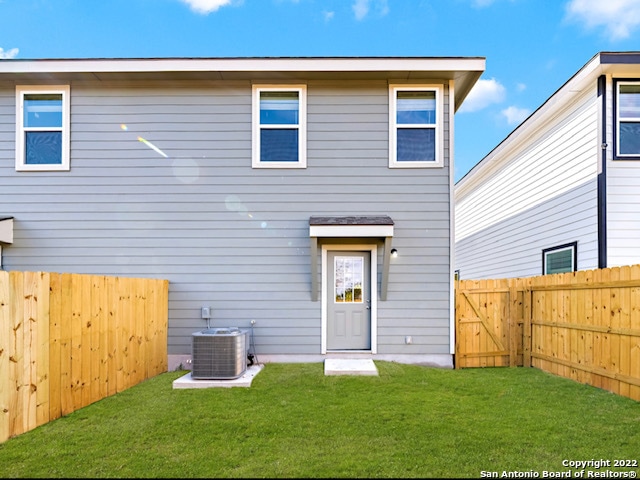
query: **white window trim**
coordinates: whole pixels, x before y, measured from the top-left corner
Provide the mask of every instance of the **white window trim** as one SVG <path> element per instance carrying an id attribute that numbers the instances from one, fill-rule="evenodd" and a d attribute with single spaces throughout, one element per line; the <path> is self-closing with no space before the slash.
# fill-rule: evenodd
<path id="1" fill-rule="evenodd" d="M 542 274 L 547 275 L 548 256 L 554 254 L 566 251 L 571 251 L 571 268 L 570 272 L 576 271 L 576 257 L 577 243 L 572 243 L 570 244 L 564 245 L 556 247 L 552 247 L 543 250 L 543 270 Z"/>
<path id="2" fill-rule="evenodd" d="M 16 171 L 70 171 L 70 85 L 49 85 L 45 86 L 31 85 L 18 85 L 16 88 L 16 160 L 15 165 Z M 44 94 L 43 93 L 62 94 L 62 149 L 61 164 L 26 164 L 24 156 L 25 152 L 24 135 L 24 96 L 28 94 Z"/>
<path id="3" fill-rule="evenodd" d="M 307 128 L 306 111 L 307 102 L 306 85 L 263 85 L 255 84 L 252 88 L 252 168 L 306 168 L 307 164 L 306 143 L 306 132 Z M 297 126 L 298 130 L 298 153 L 299 157 L 297 162 L 260 162 L 260 132 L 263 127 L 260 123 L 260 93 L 264 91 L 268 91 L 272 92 L 277 91 L 289 92 L 294 91 L 298 92 L 299 98 L 299 122 Z M 270 125 L 268 128 L 283 127 L 278 125 Z M 294 125 L 286 125 L 285 128 L 292 128 Z"/>
<path id="4" fill-rule="evenodd" d="M 625 117 L 622 119 L 620 112 L 620 107 L 619 103 L 620 99 L 620 87 L 626 85 L 640 85 L 640 81 L 616 81 L 616 88 L 615 96 L 616 102 L 616 110 L 615 127 L 616 145 L 615 158 L 620 159 L 638 159 L 640 156 L 640 152 L 637 153 L 625 154 L 620 153 L 620 140 L 621 142 L 620 127 L 621 119 L 627 121 L 636 121 L 640 123 L 640 117 Z"/>
<path id="5" fill-rule="evenodd" d="M 391 84 L 389 87 L 389 168 L 434 168 L 443 167 L 444 163 L 443 159 L 444 155 L 443 142 L 444 119 L 443 98 L 444 94 L 442 85 L 427 85 L 423 84 L 415 85 L 407 84 L 395 85 Z M 436 96 L 436 113 L 435 136 L 435 161 L 397 161 L 397 134 L 398 124 L 396 123 L 397 115 L 397 92 L 401 91 L 434 91 Z M 424 125 L 416 124 L 414 127 L 426 126 L 430 128 L 432 125 Z"/>

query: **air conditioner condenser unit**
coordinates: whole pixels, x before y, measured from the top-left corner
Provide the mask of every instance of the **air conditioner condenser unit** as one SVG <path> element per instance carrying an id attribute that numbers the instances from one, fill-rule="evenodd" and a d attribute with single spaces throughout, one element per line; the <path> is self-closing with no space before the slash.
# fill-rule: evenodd
<path id="1" fill-rule="evenodd" d="M 211 328 L 198 332 L 193 333 L 192 340 L 192 370 L 191 375 L 193 379 L 234 379 L 243 375 L 247 367 L 248 348 L 249 344 L 247 340 L 248 331 L 232 327 L 226 328 Z"/>

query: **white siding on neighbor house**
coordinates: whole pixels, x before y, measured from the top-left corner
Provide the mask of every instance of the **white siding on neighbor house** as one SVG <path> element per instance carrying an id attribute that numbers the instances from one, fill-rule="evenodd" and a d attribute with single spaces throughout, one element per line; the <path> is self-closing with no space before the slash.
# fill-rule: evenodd
<path id="1" fill-rule="evenodd" d="M 612 160 L 613 148 L 609 148 L 607 166 L 607 267 L 623 266 L 627 265 L 640 264 L 640 160 Z M 613 133 L 616 124 L 613 109 L 614 96 L 612 79 L 610 75 L 607 84 L 607 144 L 614 146 Z"/>
<path id="2" fill-rule="evenodd" d="M 465 186 L 456 195 L 455 230 L 456 240 L 456 269 L 460 270 L 462 278 L 490 278 L 535 275 L 541 274 L 541 249 L 578 240 L 578 266 L 597 264 L 597 162 L 598 146 L 597 95 L 594 87 L 581 95 L 557 117 L 531 136 L 513 139 L 514 146 L 499 155 L 509 155 L 509 159 L 500 159 L 502 166 L 472 188 Z"/>
<path id="3" fill-rule="evenodd" d="M 387 301 L 378 303 L 378 354 L 449 354 L 450 286 L 449 186 L 448 149 L 443 169 L 388 169 L 388 87 L 386 81 L 309 82 L 308 87 L 308 169 L 251 169 L 251 83 L 245 82 L 71 83 L 71 170 L 67 172 L 15 172 L 15 86 L 10 83 L 0 84 L 0 214 L 14 216 L 14 243 L 3 249 L 4 268 L 167 278 L 169 282 L 169 354 L 190 354 L 191 334 L 207 325 L 200 317 L 201 306 L 212 306 L 212 326 L 248 326 L 254 319 L 257 354 L 320 354 L 321 304 L 310 300 L 309 217 L 313 215 L 389 215 L 395 222 L 393 245 L 401 255 L 391 263 Z M 140 136 L 166 154 L 166 158 L 138 140 Z M 403 342 L 406 335 L 414 337 L 411 346 Z M 446 133 L 450 117 L 444 112 Z"/>
<path id="4" fill-rule="evenodd" d="M 597 208 L 597 182 L 588 182 L 561 195 L 493 225 L 456 243 L 456 265 L 462 279 L 504 278 L 542 275 L 542 250 L 578 241 L 578 269 L 598 268 L 597 225 L 593 213 Z"/>
<path id="5" fill-rule="evenodd" d="M 610 267 L 640 264 L 640 161 L 618 160 L 608 161 L 607 174 L 607 249 L 608 253 L 607 266 Z"/>

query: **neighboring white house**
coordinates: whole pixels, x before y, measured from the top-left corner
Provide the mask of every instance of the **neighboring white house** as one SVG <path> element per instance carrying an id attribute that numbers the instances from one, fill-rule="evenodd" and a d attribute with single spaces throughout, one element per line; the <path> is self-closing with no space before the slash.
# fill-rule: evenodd
<path id="1" fill-rule="evenodd" d="M 209 311 L 211 327 L 254 327 L 255 350 L 261 361 L 319 361 L 330 355 L 372 357 L 384 360 L 451 366 L 454 351 L 453 304 L 453 144 L 454 114 L 485 69 L 485 58 L 258 58 L 3 60 L 0 64 L 0 240 L 3 268 L 10 269 L 164 278 L 169 280 L 169 368 L 189 360 L 193 333 L 206 327 Z"/>
<path id="2" fill-rule="evenodd" d="M 628 265 L 640 263 L 640 52 L 601 52 L 596 55 L 455 185 L 455 267 L 462 279 L 522 277 L 561 272 Z"/>

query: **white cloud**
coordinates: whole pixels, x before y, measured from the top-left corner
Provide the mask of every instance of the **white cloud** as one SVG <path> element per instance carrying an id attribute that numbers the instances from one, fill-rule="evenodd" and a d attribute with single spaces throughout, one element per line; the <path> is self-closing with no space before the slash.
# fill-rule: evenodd
<path id="1" fill-rule="evenodd" d="M 19 51 L 19 49 L 17 48 L 13 48 L 9 50 L 6 51 L 2 48 L 0 48 L 0 59 L 10 59 L 14 58 L 18 55 Z"/>
<path id="2" fill-rule="evenodd" d="M 355 0 L 352 6 L 355 16 L 356 20 L 361 20 L 368 15 L 371 9 L 373 3 L 376 13 L 380 16 L 384 16 L 388 14 L 389 10 L 388 4 L 388 0 Z"/>
<path id="3" fill-rule="evenodd" d="M 335 15 L 335 12 L 333 11 L 322 11 L 325 21 L 329 21 L 333 19 Z"/>
<path id="4" fill-rule="evenodd" d="M 567 15 L 567 19 L 576 21 L 583 24 L 588 29 L 592 29 L 603 26 L 607 36 L 613 41 L 628 38 L 634 30 L 640 26 L 640 0 L 570 0 L 566 7 Z"/>
<path id="5" fill-rule="evenodd" d="M 380 16 L 384 16 L 388 14 L 389 12 L 388 1 L 386 0 L 378 0 L 377 5 L 377 12 Z"/>
<path id="6" fill-rule="evenodd" d="M 197 13 L 204 14 L 208 14 L 216 11 L 221 7 L 229 5 L 233 3 L 233 0 L 181 0 L 182 2 L 187 4 L 191 9 Z"/>
<path id="7" fill-rule="evenodd" d="M 514 106 L 510 106 L 500 112 L 506 118 L 509 125 L 520 124 L 524 120 L 531 114 L 530 110 L 525 108 L 519 108 Z"/>
<path id="8" fill-rule="evenodd" d="M 473 0 L 472 2 L 473 6 L 477 7 L 478 8 L 483 8 L 491 5 L 496 0 Z"/>
<path id="9" fill-rule="evenodd" d="M 506 93 L 505 87 L 493 78 L 487 80 L 481 79 L 477 82 L 468 95 L 460 108 L 459 112 L 474 112 L 485 108 L 491 104 L 502 102 L 504 100 Z"/>
<path id="10" fill-rule="evenodd" d="M 501 0 L 471 0 L 471 3 L 473 7 L 478 8 L 483 8 L 488 7 Z M 508 0 L 513 3 L 516 0 Z"/>
<path id="11" fill-rule="evenodd" d="M 352 7 L 357 20 L 361 20 L 368 14 L 369 10 L 369 0 L 355 0 L 355 1 Z"/>
<path id="12" fill-rule="evenodd" d="M 522 92 L 522 91 L 526 90 L 527 86 L 526 84 L 522 83 L 518 83 L 516 86 L 516 88 L 518 92 Z"/>

